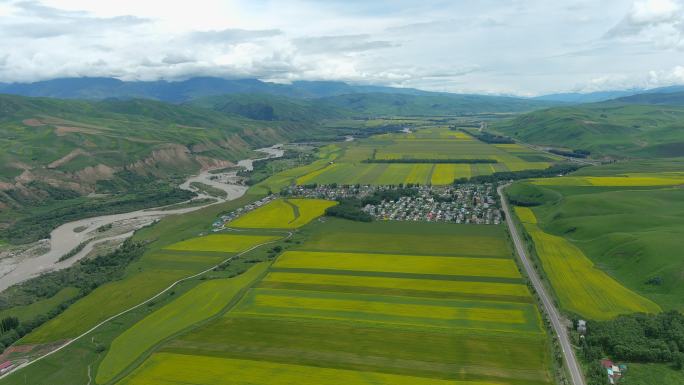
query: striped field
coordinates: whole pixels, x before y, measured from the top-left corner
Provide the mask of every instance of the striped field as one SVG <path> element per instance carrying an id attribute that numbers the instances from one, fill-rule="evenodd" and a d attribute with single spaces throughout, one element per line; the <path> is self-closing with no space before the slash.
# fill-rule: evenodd
<path id="1" fill-rule="evenodd" d="M 159 385 L 190 383 L 198 385 L 229 384 L 330 384 L 363 385 L 383 384 L 540 385 L 551 384 L 549 345 L 536 305 L 515 264 L 501 228 L 472 229 L 476 226 L 415 223 L 408 227 L 384 223 L 359 224 L 333 219 L 308 228 L 307 241 L 279 255 L 264 278 L 251 287 L 233 308 L 222 316 L 168 342 L 120 383 L 128 385 L 146 384 Z M 422 241 L 421 253 L 412 253 L 409 246 L 402 254 L 384 250 L 385 239 L 401 240 L 402 234 L 412 230 Z M 462 250 L 433 246 L 450 237 L 458 240 Z M 445 253 L 426 254 L 426 250 L 441 250 Z M 376 238 L 357 238 L 360 232 Z M 479 245 L 469 246 L 469 238 Z"/>

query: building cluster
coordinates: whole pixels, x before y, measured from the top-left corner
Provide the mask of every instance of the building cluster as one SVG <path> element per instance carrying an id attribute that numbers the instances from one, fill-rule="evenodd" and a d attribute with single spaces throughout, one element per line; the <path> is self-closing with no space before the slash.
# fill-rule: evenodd
<path id="1" fill-rule="evenodd" d="M 292 186 L 284 191 L 284 195 L 312 198 L 335 200 L 347 198 L 355 198 L 365 202 L 363 210 L 376 220 L 429 221 L 437 221 L 470 224 L 500 224 L 503 217 L 497 198 L 495 184 L 466 184 L 454 186 L 415 186 L 400 188 L 393 186 L 347 185 L 334 185 L 298 186 Z M 388 192 L 392 190 L 403 191 L 402 195 L 392 199 L 385 199 L 380 201 L 373 199 L 365 199 L 374 196 L 383 196 L 383 192 Z"/>
<path id="2" fill-rule="evenodd" d="M 491 186 L 479 185 L 466 185 L 457 187 L 451 187 L 435 191 L 431 188 L 421 188 L 416 196 L 403 196 L 395 200 L 384 200 L 378 204 L 367 204 L 362 209 L 377 220 L 425 221 L 450 222 L 468 224 L 500 224 L 502 220 L 502 214 L 494 197 Z"/>
<path id="3" fill-rule="evenodd" d="M 220 216 L 212 225 L 212 231 L 217 232 L 222 230 L 225 228 L 225 224 L 248 212 L 253 210 L 266 204 L 277 198 L 277 195 L 270 195 L 245 206 L 239 208 L 226 214 Z"/>

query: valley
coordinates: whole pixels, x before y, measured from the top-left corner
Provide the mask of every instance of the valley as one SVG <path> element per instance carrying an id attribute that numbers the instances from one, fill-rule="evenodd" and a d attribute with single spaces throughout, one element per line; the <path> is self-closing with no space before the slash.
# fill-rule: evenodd
<path id="1" fill-rule="evenodd" d="M 228 377 L 233 384 L 274 383 L 431 384 L 488 385 L 595 384 L 591 369 L 602 357 L 594 357 L 597 341 L 576 331 L 577 321 L 586 320 L 593 331 L 631 317 L 651 317 L 681 310 L 678 240 L 679 194 L 683 180 L 681 158 L 655 157 L 625 160 L 597 147 L 585 154 L 578 143 L 553 139 L 554 146 L 504 128 L 549 110 L 517 116 L 415 116 L 357 117 L 349 105 L 318 111 L 325 116 L 301 120 L 270 120 L 277 116 L 297 119 L 323 100 L 303 101 L 270 96 L 261 98 L 207 97 L 179 107 L 217 113 L 236 124 L 273 125 L 286 130 L 240 150 L 249 158 L 239 162 L 228 148 L 212 151 L 210 163 L 188 146 L 192 166 L 183 169 L 142 161 L 140 168 L 125 166 L 119 171 L 149 178 L 188 195 L 164 205 L 78 219 L 55 227 L 50 238 L 25 249 L 51 248 L 33 259 L 24 258 L 1 281 L 0 316 L 19 320 L 2 358 L 14 368 L 0 378 L 0 384 L 173 384 L 179 381 L 213 385 Z M 671 376 L 669 360 L 649 366 L 623 359 L 640 379 L 646 369 L 655 376 Z M 63 200 L 117 199 L 145 183 L 141 181 L 100 198 L 102 182 L 95 183 L 94 197 L 69 197 Z M 267 117 L 253 103 L 272 104 L 274 115 Z M 76 152 L 55 167 L 73 162 L 84 154 Z M 83 131 L 64 131 L 66 135 L 97 135 Z M 508 211 L 497 191 L 511 203 Z M 378 105 L 369 105 L 364 113 L 371 114 Z M 105 183 L 120 183 L 115 175 Z"/>

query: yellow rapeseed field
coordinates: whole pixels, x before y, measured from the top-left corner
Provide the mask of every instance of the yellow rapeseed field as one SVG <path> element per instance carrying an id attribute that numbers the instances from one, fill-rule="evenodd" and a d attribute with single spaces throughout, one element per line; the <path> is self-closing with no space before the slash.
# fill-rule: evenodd
<path id="1" fill-rule="evenodd" d="M 247 228 L 296 228 L 308 223 L 315 218 L 324 214 L 326 209 L 336 204 L 336 202 L 317 199 L 278 199 L 247 213 L 236 219 L 230 223 L 230 227 Z"/>
<path id="2" fill-rule="evenodd" d="M 171 250 L 194 251 L 236 252 L 240 252 L 258 244 L 275 240 L 281 237 L 277 236 L 236 235 L 232 234 L 215 234 L 191 239 L 173 244 L 164 248 Z"/>
<path id="3" fill-rule="evenodd" d="M 431 378 L 399 375 L 366 371 L 359 371 L 279 363 L 260 360 L 256 361 L 193 355 L 165 353 L 156 353 L 128 377 L 121 381 L 119 385 L 172 385 L 183 384 L 206 385 L 251 385 L 255 384 L 286 385 L 296 384 L 301 385 L 463 385 L 497 385 L 499 382 L 442 380 Z"/>
<path id="4" fill-rule="evenodd" d="M 524 311 L 517 309 L 505 309 L 493 307 L 489 308 L 477 307 L 460 307 L 449 304 L 442 306 L 431 304 L 401 303 L 390 303 L 371 300 L 366 301 L 361 298 L 357 300 L 329 298 L 315 298 L 293 295 L 272 295 L 259 293 L 255 295 L 254 303 L 255 307 L 282 308 L 291 308 L 324 311 L 365 313 L 404 317 L 416 317 L 430 319 L 478 321 L 518 324 L 523 324 L 527 322 Z"/>
<path id="5" fill-rule="evenodd" d="M 603 177 L 599 176 L 573 176 L 553 178 L 535 179 L 532 181 L 537 185 L 580 186 L 603 186 L 626 187 L 651 186 L 663 186 L 684 184 L 684 173 L 678 172 L 664 172 L 662 173 L 630 173 L 619 176 L 607 176 Z"/>
<path id="6" fill-rule="evenodd" d="M 661 310 L 657 304 L 629 290 L 604 272 L 594 266 L 591 260 L 585 256 L 581 250 L 564 238 L 546 233 L 535 224 L 526 223 L 525 228 L 534 241 L 536 251 L 542 262 L 543 268 L 561 304 L 564 308 L 592 319 L 602 320 L 609 319 L 621 314 L 638 312 L 655 313 Z"/>
<path id="7" fill-rule="evenodd" d="M 513 260 L 509 259 L 424 256 L 383 254 L 328 252 L 287 251 L 279 257 L 274 266 L 281 268 L 297 268 L 330 269 L 384 272 L 449 275 L 498 277 L 515 278 L 521 277 Z"/>
<path id="8" fill-rule="evenodd" d="M 280 272 L 271 272 L 265 277 L 264 282 L 294 283 L 321 285 L 329 285 L 396 289 L 409 290 L 417 290 L 435 292 L 455 292 L 467 294 L 503 295 L 525 297 L 530 297 L 529 289 L 524 285 L 520 284 L 489 282 L 459 281 L 402 278 L 362 276 L 333 274 L 315 274 Z"/>
<path id="9" fill-rule="evenodd" d="M 471 168 L 469 164 L 436 164 L 431 177 L 431 185 L 445 185 L 453 183 L 455 179 L 462 178 L 462 177 L 469 178 L 471 175 Z"/>
<path id="10" fill-rule="evenodd" d="M 522 223 L 528 223 L 535 224 L 537 223 L 537 219 L 533 211 L 529 208 L 528 207 L 524 207 L 516 206 L 514 210 L 519 219 Z"/>

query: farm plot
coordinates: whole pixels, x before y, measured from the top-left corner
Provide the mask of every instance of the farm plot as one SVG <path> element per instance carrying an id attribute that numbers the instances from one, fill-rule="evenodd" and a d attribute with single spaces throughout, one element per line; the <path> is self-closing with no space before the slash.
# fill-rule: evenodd
<path id="1" fill-rule="evenodd" d="M 385 134 L 345 144 L 343 146 L 341 155 L 324 167 L 318 168 L 297 179 L 297 184 L 328 184 L 332 183 L 351 184 L 398 184 L 405 183 L 442 185 L 452 183 L 456 178 L 485 175 L 500 171 L 513 171 L 546 168 L 556 159 L 518 145 L 507 146 L 491 145 L 480 141 L 460 131 L 453 131 L 445 127 L 430 127 L 408 134 Z M 430 159 L 488 159 L 498 162 L 490 164 L 429 164 Z M 401 161 L 426 160 L 426 163 L 363 163 L 367 159 Z"/>
<path id="2" fill-rule="evenodd" d="M 230 227 L 243 228 L 295 228 L 300 227 L 308 223 L 315 218 L 323 215 L 326 209 L 336 204 L 336 202 L 317 199 L 278 199 L 247 213 L 236 219 L 230 223 Z"/>
<path id="3" fill-rule="evenodd" d="M 245 249 L 250 246 L 277 239 L 280 237 L 274 236 L 244 235 L 222 234 L 215 234 L 191 239 L 173 244 L 164 248 L 167 250 L 192 251 L 225 252 L 237 252 Z"/>
<path id="4" fill-rule="evenodd" d="M 533 241 L 535 249 L 553 289 L 563 308 L 589 318 L 598 320 L 609 319 L 621 314 L 638 312 L 655 313 L 660 311 L 660 306 L 628 289 L 601 270 L 595 267 L 591 260 L 585 256 L 581 250 L 564 238 L 546 233 L 538 227 L 534 213 L 528 208 L 515 207 L 516 212 Z"/>
<path id="5" fill-rule="evenodd" d="M 170 249 L 161 249 L 146 254 L 138 261 L 131 265 L 128 275 L 121 279 L 103 285 L 70 306 L 59 316 L 47 322 L 22 339 L 23 344 L 44 343 L 71 338 L 80 334 L 99 322 L 152 296 L 170 285 L 174 281 L 201 271 L 219 263 L 231 255 L 262 243 L 272 241 L 280 238 L 275 236 L 219 235 L 189 239 L 172 245 Z"/>
<path id="6" fill-rule="evenodd" d="M 132 363 L 146 351 L 162 340 L 196 323 L 211 317 L 227 306 L 238 293 L 267 269 L 265 262 L 255 266 L 246 272 L 232 279 L 217 279 L 204 282 L 189 291 L 174 301 L 159 309 L 137 323 L 113 340 L 110 347 L 98 369 L 96 379 L 97 383 L 106 383 Z"/>
<path id="7" fill-rule="evenodd" d="M 305 230 L 306 242 L 279 256 L 264 278 L 249 289 L 236 305 L 223 315 L 162 345 L 143 365 L 125 377 L 121 384 L 169 384 L 181 382 L 204 384 L 300 383 L 305 384 L 390 384 L 535 385 L 550 384 L 550 348 L 536 306 L 511 257 L 502 228 L 476 230 L 464 225 L 413 223 L 410 228 L 386 223 L 369 223 L 358 229 L 357 224 L 340 220 L 330 220 Z M 401 234 L 411 228 L 422 237 L 422 253 L 400 254 L 384 250 L 383 244 L 393 238 L 401 243 Z M 451 236 L 464 243 L 462 249 L 472 256 L 438 245 Z M 490 246 L 467 246 L 470 237 L 473 244 L 488 239 L 494 241 Z M 367 232 L 377 237 L 358 240 L 355 234 Z M 339 252 L 350 248 L 363 248 L 355 252 Z M 430 249 L 450 252 L 429 254 Z M 330 250 L 319 250 L 331 244 Z M 488 257 L 476 256 L 488 252 Z"/>
<path id="8" fill-rule="evenodd" d="M 585 176 L 581 177 L 577 176 L 541 179 L 534 180 L 534 184 L 540 185 L 557 186 L 595 186 L 614 187 L 667 186 L 680 185 L 684 184 L 684 173 L 680 172 L 663 172 L 661 173 L 627 173 L 622 175 L 610 176 Z"/>

